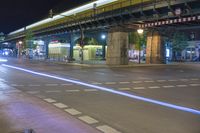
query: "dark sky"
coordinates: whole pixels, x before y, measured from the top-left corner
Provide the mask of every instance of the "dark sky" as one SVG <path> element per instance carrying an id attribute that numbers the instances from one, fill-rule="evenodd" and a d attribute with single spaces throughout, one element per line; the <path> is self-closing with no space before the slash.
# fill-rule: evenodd
<path id="1" fill-rule="evenodd" d="M 92 0 L 1 0 L 0 7 L 0 32 L 8 33 L 23 27 L 27 25 L 31 24 L 40 20 L 48 17 L 48 12 L 51 8 L 52 9 L 57 13 L 61 12 L 79 5 L 83 4 L 83 3 L 91 1 Z"/>

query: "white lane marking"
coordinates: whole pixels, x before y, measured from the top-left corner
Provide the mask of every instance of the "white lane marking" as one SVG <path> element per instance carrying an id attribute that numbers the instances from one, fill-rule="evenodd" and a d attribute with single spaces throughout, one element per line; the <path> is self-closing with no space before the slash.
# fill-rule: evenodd
<path id="1" fill-rule="evenodd" d="M 52 105 L 54 105 L 59 108 L 63 109 L 68 107 L 68 106 L 62 103 L 55 103 Z"/>
<path id="2" fill-rule="evenodd" d="M 132 88 L 137 90 L 138 89 L 145 89 L 145 87 L 136 87 Z"/>
<path id="3" fill-rule="evenodd" d="M 45 84 L 45 86 L 58 86 L 58 84 Z"/>
<path id="4" fill-rule="evenodd" d="M 174 82 L 178 80 L 172 79 L 167 81 Z"/>
<path id="5" fill-rule="evenodd" d="M 176 86 L 171 85 L 167 85 L 169 86 L 162 86 L 165 88 L 172 88 Z"/>
<path id="6" fill-rule="evenodd" d="M 134 81 L 131 83 L 142 83 L 142 81 Z"/>
<path id="7" fill-rule="evenodd" d="M 98 85 L 103 84 L 98 82 L 94 82 L 91 84 Z"/>
<path id="8" fill-rule="evenodd" d="M 166 82 L 166 80 L 157 80 L 157 82 Z"/>
<path id="9" fill-rule="evenodd" d="M 132 90 L 129 88 L 118 88 L 118 90 Z"/>
<path id="10" fill-rule="evenodd" d="M 101 125 L 103 126 L 97 126 L 96 128 L 104 133 L 122 133 L 120 132 L 115 129 L 111 127 L 106 125 Z"/>
<path id="11" fill-rule="evenodd" d="M 200 80 L 197 78 L 192 78 L 194 79 L 189 79 L 195 81 Z"/>
<path id="12" fill-rule="evenodd" d="M 37 94 L 41 91 L 26 91 L 27 93 L 32 94 Z"/>
<path id="13" fill-rule="evenodd" d="M 37 87 L 42 85 L 37 85 L 30 84 L 27 86 L 33 87 Z"/>
<path id="14" fill-rule="evenodd" d="M 180 81 L 188 81 L 188 79 L 180 79 Z"/>
<path id="15" fill-rule="evenodd" d="M 187 85 L 175 85 L 178 87 L 187 87 Z"/>
<path id="16" fill-rule="evenodd" d="M 50 103 L 53 103 L 57 101 L 55 100 L 50 98 L 47 98 L 43 100 Z"/>
<path id="17" fill-rule="evenodd" d="M 67 92 L 80 92 L 80 90 L 64 90 Z"/>
<path id="18" fill-rule="evenodd" d="M 75 109 L 71 108 L 67 109 L 65 109 L 65 111 L 72 115 L 78 115 L 83 113 L 80 112 Z"/>
<path id="19" fill-rule="evenodd" d="M 97 89 L 84 89 L 85 92 L 92 92 L 99 91 Z"/>
<path id="20" fill-rule="evenodd" d="M 151 81 L 153 80 L 149 81 L 151 80 L 147 81 L 143 81 L 147 83 L 152 83 L 156 81 Z"/>
<path id="21" fill-rule="evenodd" d="M 4 79 L 0 78 L 0 82 L 9 82 Z"/>
<path id="22" fill-rule="evenodd" d="M 151 86 L 147 88 L 154 89 L 161 88 L 158 86 Z"/>
<path id="23" fill-rule="evenodd" d="M 87 123 L 88 124 L 94 124 L 99 122 L 95 119 L 89 116 L 82 116 L 77 118 L 79 118 L 79 119 Z"/>
<path id="24" fill-rule="evenodd" d="M 70 86 L 74 84 L 69 83 L 67 84 L 60 84 L 63 86 Z"/>
<path id="25" fill-rule="evenodd" d="M 114 76 L 119 77 L 124 77 L 125 75 L 118 74 L 114 74 Z"/>
<path id="26" fill-rule="evenodd" d="M 101 75 L 105 75 L 105 73 L 99 72 L 94 72 L 97 74 Z"/>
<path id="27" fill-rule="evenodd" d="M 0 71 L 1 72 L 6 74 L 8 72 L 1 70 Z"/>
<path id="28" fill-rule="evenodd" d="M 2 91 L 5 93 L 18 93 L 22 91 L 15 89 L 13 90 L 8 90 Z"/>
<path id="29" fill-rule="evenodd" d="M 62 91 L 58 90 L 51 90 L 47 91 L 44 92 L 48 93 L 60 93 Z"/>
<path id="30" fill-rule="evenodd" d="M 21 87 L 25 85 L 12 84 L 11 85 L 11 86 L 16 87 Z"/>
<path id="31" fill-rule="evenodd" d="M 38 97 L 42 99 L 44 99 L 46 97 L 42 95 L 35 95 Z"/>
<path id="32" fill-rule="evenodd" d="M 118 82 L 121 84 L 129 84 L 131 82 Z"/>
<path id="33" fill-rule="evenodd" d="M 200 86 L 200 84 L 190 84 L 190 86 Z"/>
<path id="34" fill-rule="evenodd" d="M 116 82 L 106 82 L 104 83 L 109 85 L 112 84 L 116 84 Z"/>

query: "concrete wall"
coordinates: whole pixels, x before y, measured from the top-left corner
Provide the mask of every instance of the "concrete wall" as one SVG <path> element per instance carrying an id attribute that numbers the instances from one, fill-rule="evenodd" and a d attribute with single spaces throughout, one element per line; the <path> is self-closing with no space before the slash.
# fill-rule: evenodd
<path id="1" fill-rule="evenodd" d="M 146 56 L 146 63 L 148 64 L 152 63 L 153 64 L 159 64 L 164 62 L 164 48 L 162 38 L 160 34 L 158 32 L 154 31 L 155 32 L 149 32 L 147 35 L 147 41 Z"/>
<path id="2" fill-rule="evenodd" d="M 126 32 L 117 31 L 115 32 L 116 31 L 112 31 L 108 33 L 108 38 L 107 43 L 108 45 L 107 49 L 106 64 L 109 65 L 124 65 L 128 64 L 128 51 L 127 53 L 128 45 L 128 33 Z"/>

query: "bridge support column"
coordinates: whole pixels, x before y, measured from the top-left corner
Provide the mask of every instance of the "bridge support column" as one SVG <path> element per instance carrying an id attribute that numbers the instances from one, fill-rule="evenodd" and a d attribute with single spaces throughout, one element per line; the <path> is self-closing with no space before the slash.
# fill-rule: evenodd
<path id="1" fill-rule="evenodd" d="M 124 31 L 117 30 L 117 32 L 115 29 L 114 31 L 110 31 L 108 34 L 107 47 L 107 51 L 106 64 L 109 65 L 124 65 L 128 64 L 128 51 L 127 53 L 128 45 L 128 33 Z"/>
<path id="2" fill-rule="evenodd" d="M 159 32 L 156 31 L 152 32 L 154 31 L 150 32 L 147 35 L 147 41 L 146 56 L 146 64 L 159 64 L 164 63 L 164 48 L 163 44 L 162 37 L 159 33 Z"/>

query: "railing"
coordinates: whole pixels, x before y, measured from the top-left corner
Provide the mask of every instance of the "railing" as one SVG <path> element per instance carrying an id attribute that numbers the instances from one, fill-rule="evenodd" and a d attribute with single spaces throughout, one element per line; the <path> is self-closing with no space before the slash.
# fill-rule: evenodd
<path id="1" fill-rule="evenodd" d="M 73 21 L 75 20 L 71 18 L 73 17 L 78 21 L 79 21 L 86 18 L 91 18 L 95 15 L 93 14 L 97 15 L 108 12 L 124 8 L 132 6 L 141 6 L 141 8 L 144 4 L 152 2 L 155 2 L 155 0 L 118 0 L 118 1 L 105 5 L 96 8 L 95 11 L 95 13 L 93 9 L 92 9 L 84 11 L 85 12 L 77 13 L 76 15 L 72 15 L 68 17 L 64 17 L 60 19 L 47 23 L 31 28 L 30 30 L 34 32 L 37 31 L 44 29 L 51 28 L 49 27 L 54 27 L 60 24 L 71 23 L 75 22 Z M 13 35 L 10 35 L 11 38 L 14 37 L 22 35 L 26 32 L 24 31 L 22 32 L 20 32 Z"/>
<path id="2" fill-rule="evenodd" d="M 104 13 L 115 10 L 122 8 L 124 8 L 130 6 L 139 5 L 143 4 L 147 2 L 152 2 L 155 0 L 118 0 L 118 1 L 107 5 L 101 6 L 96 9 L 95 8 L 95 13 L 93 9 L 87 10 L 83 12 L 79 13 L 78 13 L 75 15 L 70 15 L 72 16 L 62 18 L 49 23 L 43 24 L 39 26 L 35 27 L 30 30 L 35 31 L 42 29 L 55 26 L 60 24 L 69 22 L 73 22 L 74 20 L 70 19 L 73 17 L 78 21 L 85 18 L 89 18 L 93 17 L 94 13 L 96 15 L 103 13 Z"/>

